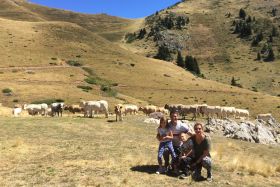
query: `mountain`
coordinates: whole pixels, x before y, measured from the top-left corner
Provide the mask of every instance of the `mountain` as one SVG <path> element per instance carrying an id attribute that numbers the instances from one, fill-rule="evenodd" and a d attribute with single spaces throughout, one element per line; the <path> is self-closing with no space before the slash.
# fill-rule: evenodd
<path id="1" fill-rule="evenodd" d="M 255 91 L 261 91 L 276 96 L 280 94 L 280 81 L 279 77 L 280 63 L 279 57 L 280 41 L 279 29 L 280 23 L 280 2 L 275 0 L 269 1 L 261 1 L 257 0 L 247 1 L 243 0 L 233 1 L 228 1 L 220 0 L 210 1 L 200 0 L 196 1 L 192 0 L 186 0 L 186 1 L 170 7 L 146 18 L 144 26 L 133 32 L 138 35 L 141 29 L 145 29 L 147 33 L 144 37 L 125 44 L 133 49 L 137 48 L 140 54 L 153 57 L 157 55 L 160 46 L 166 47 L 173 56 L 173 61 L 176 60 L 177 51 L 181 51 L 183 56 L 190 55 L 195 57 L 199 63 L 201 72 L 206 78 L 227 84 L 231 84 L 233 76 L 240 86 Z M 188 22 L 178 29 L 178 17 L 186 17 Z M 270 49 L 273 50 L 274 60 L 269 59 Z M 244 17 L 239 16 L 242 9 Z M 261 59 L 257 60 L 258 52 Z M 250 29 L 248 33 L 245 33 L 246 29 Z"/>
<path id="2" fill-rule="evenodd" d="M 149 103 L 163 106 L 167 103 L 181 103 L 185 104 L 206 103 L 210 105 L 231 106 L 249 109 L 253 117 L 258 113 L 265 113 L 270 112 L 279 119 L 279 104 L 280 98 L 260 92 L 256 92 L 207 79 L 213 78 L 212 75 L 219 76 L 220 71 L 206 73 L 207 62 L 203 62 L 203 58 L 207 58 L 206 54 L 200 56 L 198 47 L 202 46 L 209 51 L 213 51 L 218 54 L 220 48 L 213 44 L 209 46 L 201 45 L 208 41 L 201 36 L 209 36 L 209 28 L 193 22 L 195 15 L 190 16 L 194 12 L 201 14 L 211 8 L 208 1 L 186 1 L 171 8 L 170 10 L 182 11 L 188 7 L 190 20 L 188 24 L 192 24 L 190 36 L 194 33 L 198 33 L 196 37 L 202 39 L 197 45 L 197 51 L 192 47 L 193 55 L 197 57 L 206 79 L 200 78 L 172 63 L 145 56 L 147 49 L 155 49 L 152 41 L 137 40 L 138 44 L 134 43 L 124 43 L 125 34 L 140 30 L 145 26 L 145 19 L 134 20 L 115 17 L 103 14 L 99 15 L 82 14 L 40 6 L 21 0 L 0 0 L 0 19 L 1 25 L 0 36 L 1 50 L 0 77 L 0 88 L 2 92 L 1 102 L 8 107 L 18 103 L 32 102 L 51 99 L 62 99 L 67 103 L 77 103 L 81 99 L 105 99 L 109 101 L 111 110 L 114 104 L 122 102 L 128 102 L 143 105 Z M 225 68 L 224 63 L 220 62 L 214 65 L 219 70 Z M 201 5 L 206 9 L 195 11 L 195 6 Z M 233 35 L 228 34 L 239 43 L 244 42 Z M 189 9 L 188 2 L 192 4 L 193 12 Z M 8 89 L 13 91 L 8 94 L 3 92 Z M 235 73 L 227 77 L 239 77 Z M 213 54 L 209 54 L 209 58 L 214 58 Z"/>

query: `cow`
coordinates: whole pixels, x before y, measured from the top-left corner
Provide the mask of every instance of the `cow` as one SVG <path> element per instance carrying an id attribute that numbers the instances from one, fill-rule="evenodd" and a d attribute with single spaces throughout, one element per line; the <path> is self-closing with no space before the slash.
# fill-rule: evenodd
<path id="1" fill-rule="evenodd" d="M 15 117 L 19 116 L 21 114 L 22 110 L 22 108 L 18 107 L 14 108 L 13 107 L 12 113 Z"/>
<path id="2" fill-rule="evenodd" d="M 51 114 L 53 118 L 57 113 L 58 118 L 59 116 L 63 117 L 62 116 L 63 111 L 64 103 L 61 103 L 59 102 L 57 103 L 53 103 L 49 106 L 51 106 Z"/>
<path id="3" fill-rule="evenodd" d="M 65 105 L 64 108 L 64 110 L 67 110 L 72 113 L 75 114 L 75 113 L 79 113 L 83 112 L 83 108 L 78 105 Z"/>
<path id="4" fill-rule="evenodd" d="M 276 121 L 273 117 L 271 113 L 267 113 L 265 114 L 258 114 L 257 116 L 257 120 L 262 120 L 266 122 L 270 120 L 272 120 L 272 122 L 276 122 Z"/>
<path id="5" fill-rule="evenodd" d="M 244 117 L 245 119 L 249 119 L 249 111 L 245 109 L 236 109 L 236 118 L 240 118 Z"/>
<path id="6" fill-rule="evenodd" d="M 33 116 L 37 114 L 41 114 L 45 111 L 44 107 L 43 109 L 41 104 L 24 104 L 22 107 L 22 109 L 27 110 L 29 115 L 32 115 Z"/>
<path id="7" fill-rule="evenodd" d="M 147 105 L 143 107 L 139 107 L 139 111 L 142 111 L 144 114 L 149 115 L 149 114 L 157 111 L 158 107 L 153 105 Z"/>
<path id="8" fill-rule="evenodd" d="M 97 101 L 81 101 L 79 106 L 83 108 L 84 112 L 84 117 L 88 117 L 92 118 L 94 113 L 97 113 L 95 114 L 102 112 L 100 113 L 105 113 L 105 117 L 108 118 L 109 113 L 108 108 L 108 102 L 104 100 L 101 100 Z"/>
<path id="9" fill-rule="evenodd" d="M 124 119 L 122 117 L 124 112 L 125 112 L 124 108 L 122 104 L 118 104 L 114 106 L 114 111 L 116 115 L 116 120 L 117 122 L 119 118 L 119 121 L 122 121 Z"/>

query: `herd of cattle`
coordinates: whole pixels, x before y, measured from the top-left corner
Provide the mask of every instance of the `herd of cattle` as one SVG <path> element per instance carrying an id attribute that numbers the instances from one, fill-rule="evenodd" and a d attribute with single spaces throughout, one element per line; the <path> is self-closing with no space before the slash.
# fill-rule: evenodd
<path id="1" fill-rule="evenodd" d="M 163 107 L 153 106 L 155 105 L 150 105 L 139 107 L 133 104 L 118 104 L 114 106 L 114 112 L 116 116 L 116 121 L 123 121 L 123 115 L 132 114 L 136 114 L 140 111 L 147 115 L 151 115 L 153 113 L 160 113 L 164 115 L 168 115 L 172 111 L 176 110 L 185 119 L 186 116 L 191 115 L 192 120 L 195 120 L 197 116 L 200 116 L 210 118 L 217 118 L 221 119 L 230 118 L 238 118 L 249 119 L 249 111 L 245 109 L 240 109 L 233 107 L 211 106 L 204 104 L 185 105 L 181 104 L 167 104 Z M 81 100 L 79 105 L 66 105 L 62 102 L 58 103 L 53 103 L 48 106 L 48 105 L 44 103 L 40 104 L 25 104 L 21 106 L 15 106 L 12 112 L 14 116 L 19 116 L 23 110 L 27 111 L 29 115 L 56 116 L 62 116 L 63 110 L 67 110 L 71 113 L 83 113 L 84 117 L 88 117 L 92 118 L 96 114 L 104 114 L 107 119 L 109 115 L 109 107 L 108 102 L 104 100 L 92 101 L 85 101 Z M 266 114 L 258 114 L 256 119 L 261 119 L 265 121 L 270 119 L 274 119 L 270 113 Z"/>

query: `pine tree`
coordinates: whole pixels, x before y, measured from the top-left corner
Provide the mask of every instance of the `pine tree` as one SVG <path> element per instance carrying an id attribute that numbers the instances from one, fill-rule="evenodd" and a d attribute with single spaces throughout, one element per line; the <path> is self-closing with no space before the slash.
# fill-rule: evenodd
<path id="1" fill-rule="evenodd" d="M 161 45 L 160 47 L 159 45 L 157 56 L 156 54 L 155 58 L 168 61 L 172 60 L 171 53 L 169 49 L 165 46 Z"/>
<path id="2" fill-rule="evenodd" d="M 247 18 L 246 17 L 246 13 L 245 10 L 241 8 L 239 12 L 239 17 L 243 19 Z"/>
<path id="3" fill-rule="evenodd" d="M 194 70 L 195 74 L 200 75 L 201 73 L 198 62 L 197 61 L 195 57 L 193 61 L 194 63 Z"/>
<path id="4" fill-rule="evenodd" d="M 231 81 L 231 85 L 234 86 L 238 85 L 237 84 L 236 81 L 234 77 L 232 77 Z"/>
<path id="5" fill-rule="evenodd" d="M 177 58 L 176 63 L 177 61 L 177 65 L 183 68 L 185 68 L 185 63 L 182 56 L 180 51 L 178 51 Z"/>
<path id="6" fill-rule="evenodd" d="M 188 71 L 193 71 L 193 57 L 192 56 L 188 56 L 188 54 L 185 58 L 185 66 Z"/>

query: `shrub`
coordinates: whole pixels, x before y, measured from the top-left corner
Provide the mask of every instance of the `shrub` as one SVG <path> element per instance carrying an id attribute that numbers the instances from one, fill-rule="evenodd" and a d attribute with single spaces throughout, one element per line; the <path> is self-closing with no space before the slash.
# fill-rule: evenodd
<path id="1" fill-rule="evenodd" d="M 137 39 L 136 33 L 129 33 L 125 35 L 125 39 L 127 43 L 131 43 L 136 39 Z"/>
<path id="2" fill-rule="evenodd" d="M 92 87 L 88 86 L 78 85 L 77 88 L 81 88 L 82 90 L 87 91 L 92 90 Z"/>
<path id="3" fill-rule="evenodd" d="M 67 64 L 71 66 L 78 66 L 76 67 L 82 66 L 82 64 L 75 60 L 69 60 L 65 62 L 67 63 Z"/>
<path id="4" fill-rule="evenodd" d="M 97 80 L 95 78 L 91 77 L 88 77 L 84 79 L 86 83 L 87 82 L 89 84 L 97 84 Z"/>
<path id="5" fill-rule="evenodd" d="M 108 96 L 113 97 L 115 97 L 117 95 L 117 91 L 113 89 L 108 85 L 101 85 L 100 90 L 101 88 L 101 91 L 105 92 Z"/>
<path id="6" fill-rule="evenodd" d="M 82 67 L 82 69 L 88 73 L 90 75 L 95 75 L 94 71 L 90 68 L 86 67 Z"/>
<path id="7" fill-rule="evenodd" d="M 13 91 L 9 88 L 4 88 L 2 91 L 2 93 L 11 93 Z"/>
<path id="8" fill-rule="evenodd" d="M 12 101 L 16 103 L 20 101 L 18 99 L 15 99 Z"/>

